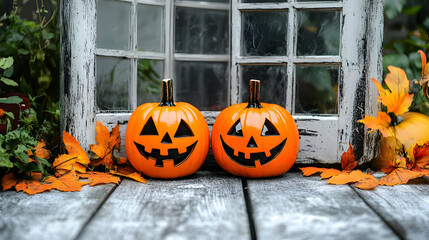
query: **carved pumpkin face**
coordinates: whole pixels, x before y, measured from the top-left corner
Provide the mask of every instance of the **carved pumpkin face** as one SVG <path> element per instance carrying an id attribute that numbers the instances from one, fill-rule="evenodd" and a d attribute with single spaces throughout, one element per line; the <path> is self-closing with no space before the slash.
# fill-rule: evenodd
<path id="1" fill-rule="evenodd" d="M 247 177 L 265 177 L 274 176 L 282 174 L 291 168 L 298 154 L 299 142 L 298 130 L 292 117 L 284 108 L 274 104 L 260 103 L 258 100 L 257 104 L 242 103 L 233 105 L 222 111 L 216 120 L 212 132 L 212 149 L 216 160 L 221 167 L 232 174 Z"/>
<path id="2" fill-rule="evenodd" d="M 162 104 L 149 103 L 139 106 L 133 113 L 130 118 L 126 132 L 125 145 L 127 155 L 130 162 L 134 168 L 148 176 L 158 178 L 176 178 L 192 174 L 199 169 L 204 161 L 209 149 L 209 133 L 207 124 L 201 113 L 194 107 L 187 103 L 179 102 L 174 103 L 169 106 L 161 106 Z"/>

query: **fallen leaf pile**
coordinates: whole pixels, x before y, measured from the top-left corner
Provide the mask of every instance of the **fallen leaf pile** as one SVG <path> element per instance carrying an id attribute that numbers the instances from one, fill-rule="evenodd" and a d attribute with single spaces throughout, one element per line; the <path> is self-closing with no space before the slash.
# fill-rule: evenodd
<path id="1" fill-rule="evenodd" d="M 4 176 L 2 180 L 3 192 L 14 187 L 17 192 L 22 191 L 31 195 L 55 189 L 61 191 L 80 191 L 82 186 L 87 185 L 93 186 L 110 183 L 118 184 L 121 180 L 119 176 L 129 178 L 139 182 L 146 183 L 147 181 L 136 170 L 132 168 L 124 157 L 118 157 L 114 156 L 115 151 L 119 150 L 121 140 L 119 134 L 119 124 L 111 132 L 101 123 L 97 121 L 96 132 L 97 134 L 96 139 L 97 145 L 90 145 L 90 149 L 96 155 L 91 159 L 77 140 L 67 132 L 63 131 L 63 142 L 67 153 L 58 156 L 54 161 L 51 168 L 56 171 L 54 175 L 43 178 L 42 173 L 38 172 L 32 172 L 24 179 L 17 179 L 13 173 L 9 173 Z M 46 142 L 39 142 L 35 149 L 35 154 L 29 150 L 28 155 L 30 159 L 39 158 L 45 159 L 49 158 L 49 151 L 45 148 Z M 104 172 L 96 171 L 90 169 L 98 166 L 103 166 Z"/>
<path id="2" fill-rule="evenodd" d="M 357 188 L 368 190 L 373 189 L 380 185 L 391 186 L 403 184 L 406 184 L 409 180 L 425 176 L 429 177 L 429 167 L 428 163 L 429 159 L 429 141 L 423 146 L 415 146 L 415 159 L 425 159 L 423 160 L 418 160 L 419 164 L 414 164 L 411 170 L 406 168 L 397 167 L 393 167 L 390 169 L 385 169 L 385 173 L 389 173 L 388 174 L 379 179 L 375 178 L 372 173 L 365 173 L 360 170 L 354 170 L 358 163 L 355 159 L 354 150 L 350 144 L 348 151 L 342 154 L 341 162 L 342 170 L 331 168 L 305 167 L 300 168 L 304 176 L 310 176 L 317 173 L 320 173 L 321 179 L 327 179 L 328 184 L 342 185 L 347 184 L 354 183 Z M 424 168 L 419 167 L 422 163 L 424 164 Z"/>

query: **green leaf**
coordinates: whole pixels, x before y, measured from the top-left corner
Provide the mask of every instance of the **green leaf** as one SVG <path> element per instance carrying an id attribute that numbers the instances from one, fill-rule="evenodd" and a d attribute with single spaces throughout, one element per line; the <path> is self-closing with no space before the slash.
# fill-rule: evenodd
<path id="1" fill-rule="evenodd" d="M 384 3 L 384 11 L 386 16 L 390 19 L 394 18 L 397 15 L 401 12 L 405 4 L 406 4 L 406 0 L 385 0 Z"/>
<path id="2" fill-rule="evenodd" d="M 22 102 L 23 101 L 22 98 L 21 98 L 17 96 L 11 96 L 13 97 L 4 98 L 0 98 L 0 103 L 13 104 L 18 104 Z"/>
<path id="3" fill-rule="evenodd" d="M 48 40 L 52 39 L 55 35 L 53 33 L 45 31 L 43 31 L 42 34 L 43 38 Z"/>
<path id="4" fill-rule="evenodd" d="M 12 76 L 14 69 L 13 65 L 7 69 L 3 72 L 3 76 L 8 78 Z"/>
<path id="5" fill-rule="evenodd" d="M 410 16 L 415 15 L 424 7 L 421 5 L 417 5 L 415 6 L 404 8 L 403 8 L 402 12 L 405 14 Z"/>
<path id="6" fill-rule="evenodd" d="M 13 57 L 8 57 L 6 58 L 0 58 L 0 68 L 5 69 L 3 70 L 7 69 L 12 66 L 14 61 Z"/>
<path id="7" fill-rule="evenodd" d="M 5 84 L 11 86 L 18 86 L 18 84 L 14 81 L 5 77 L 1 77 L 0 80 L 1 81 Z"/>
<path id="8" fill-rule="evenodd" d="M 18 54 L 22 55 L 26 55 L 29 54 L 29 51 L 25 49 L 18 49 Z"/>
<path id="9" fill-rule="evenodd" d="M 29 163 L 29 158 L 27 154 L 27 153 L 24 152 L 19 150 L 15 150 L 14 152 L 17 157 L 22 161 L 26 163 Z"/>
<path id="10" fill-rule="evenodd" d="M 51 165 L 46 159 L 40 158 L 36 156 L 36 158 L 39 163 L 48 167 L 52 166 Z"/>
<path id="11" fill-rule="evenodd" d="M 10 156 L 11 155 L 5 152 L 0 152 L 0 167 L 12 168 L 13 167 L 13 163 L 9 160 Z"/>
<path id="12" fill-rule="evenodd" d="M 14 114 L 10 112 L 4 112 L 4 116 L 5 115 L 11 119 L 14 119 Z"/>
<path id="13" fill-rule="evenodd" d="M 423 21 L 423 26 L 427 28 L 429 28 L 429 17 L 425 17 L 427 18 Z"/>

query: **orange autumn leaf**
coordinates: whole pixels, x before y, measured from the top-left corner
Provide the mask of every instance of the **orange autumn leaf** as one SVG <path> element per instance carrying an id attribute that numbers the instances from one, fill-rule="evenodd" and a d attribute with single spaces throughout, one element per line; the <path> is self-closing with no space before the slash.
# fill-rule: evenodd
<path id="1" fill-rule="evenodd" d="M 427 61 L 425 53 L 423 51 L 419 50 L 418 52 L 420 53 L 421 57 L 422 66 L 422 70 L 420 79 L 419 84 L 422 86 L 425 97 L 429 99 L 428 87 L 429 75 L 429 66 L 427 63 Z"/>
<path id="2" fill-rule="evenodd" d="M 343 170 L 350 170 L 354 169 L 357 165 L 358 164 L 355 158 L 354 150 L 351 144 L 349 144 L 349 148 L 348 151 L 343 153 L 341 159 L 341 166 Z"/>
<path id="3" fill-rule="evenodd" d="M 45 150 L 46 144 L 47 143 L 43 140 L 38 142 L 35 148 L 36 152 L 36 156 L 43 159 L 49 159 L 50 155 L 50 153 L 46 148 Z M 34 155 L 31 149 L 30 149 L 27 154 L 30 158 L 30 162 L 34 162 L 35 160 L 31 158 Z"/>
<path id="4" fill-rule="evenodd" d="M 112 157 L 114 148 L 119 149 L 120 147 L 120 141 L 121 141 L 119 133 L 119 125 L 113 128 L 111 134 L 108 130 L 101 122 L 97 121 L 96 130 L 96 139 L 97 145 L 93 144 L 90 146 L 91 151 L 97 155 L 98 159 L 90 164 L 96 166 L 102 164 L 109 167 L 113 168 L 114 164 Z"/>
<path id="5" fill-rule="evenodd" d="M 369 133 L 379 130 L 383 137 L 387 137 L 392 136 L 394 135 L 390 127 L 391 119 L 389 115 L 383 112 L 379 111 L 377 114 L 377 117 L 372 117 L 368 115 L 365 115 L 364 119 L 358 120 L 358 122 L 360 122 L 364 124 L 368 129 L 370 129 Z"/>
<path id="6" fill-rule="evenodd" d="M 81 173 L 86 173 L 86 168 L 90 162 L 88 156 L 83 148 L 81 147 L 79 142 L 72 136 L 67 132 L 63 131 L 63 141 L 66 148 L 68 154 L 63 154 L 57 157 L 54 161 L 52 167 L 57 170 L 74 170 Z"/>
<path id="7" fill-rule="evenodd" d="M 18 182 L 18 178 L 17 180 L 13 173 L 7 173 L 2 179 L 2 185 L 3 191 L 5 191 L 11 188 L 17 184 Z"/>
<path id="8" fill-rule="evenodd" d="M 120 178 L 112 175 L 108 173 L 98 172 L 89 172 L 85 174 L 80 174 L 78 175 L 82 178 L 87 178 L 90 182 L 90 186 L 95 186 L 95 185 L 112 183 L 117 184 L 120 182 Z"/>
<path id="9" fill-rule="evenodd" d="M 327 179 L 332 177 L 335 176 L 339 175 L 341 172 L 340 170 L 332 168 L 328 169 L 327 169 L 321 173 L 321 179 Z"/>
<path id="10" fill-rule="evenodd" d="M 384 89 L 379 82 L 372 78 L 372 80 L 378 88 L 379 94 L 378 101 L 387 107 L 387 111 L 388 113 L 392 112 L 397 116 L 401 115 L 406 112 L 407 112 L 413 100 L 413 94 L 409 94 L 409 80 L 408 80 L 404 70 L 400 68 L 392 66 L 388 66 L 390 73 L 386 74 L 385 83 L 389 89 Z"/>
<path id="11" fill-rule="evenodd" d="M 427 59 L 425 54 L 422 50 L 418 50 L 418 54 L 419 52 L 421 56 L 422 69 L 421 76 L 424 77 L 429 77 L 429 65 L 427 63 Z M 427 80 L 429 80 L 428 78 Z"/>
<path id="12" fill-rule="evenodd" d="M 69 192 L 76 191 L 80 191 L 82 186 L 83 186 L 89 183 L 85 182 L 79 181 L 79 176 L 73 171 L 69 171 L 69 172 L 58 178 L 52 176 L 47 179 L 46 182 L 51 183 L 51 187 L 60 191 Z"/>
<path id="13" fill-rule="evenodd" d="M 308 176 L 312 175 L 316 173 L 321 173 L 321 179 L 325 179 L 330 178 L 337 175 L 341 173 L 341 171 L 333 168 L 327 168 L 309 167 L 302 167 L 304 168 L 299 168 L 303 173 L 304 176 Z"/>
<path id="14" fill-rule="evenodd" d="M 119 157 L 117 160 L 117 164 L 121 164 L 120 165 L 122 164 L 126 164 L 128 162 L 126 157 Z"/>
<path id="15" fill-rule="evenodd" d="M 379 184 L 382 185 L 391 186 L 403 184 L 406 184 L 409 180 L 421 177 L 425 174 L 421 172 L 412 171 L 408 169 L 402 168 L 397 168 L 387 175 L 383 177 L 379 180 Z"/>
<path id="16" fill-rule="evenodd" d="M 310 176 L 314 174 L 319 172 L 323 172 L 326 168 L 310 167 L 301 167 L 303 168 L 299 168 L 303 173 L 304 176 Z"/>
<path id="17" fill-rule="evenodd" d="M 379 182 L 374 176 L 367 174 L 365 174 L 364 178 L 361 179 L 354 185 L 358 188 L 365 190 L 369 190 L 373 189 L 378 186 L 379 186 Z"/>
<path id="18" fill-rule="evenodd" d="M 1 119 L 4 115 L 4 110 L 0 108 L 0 117 Z"/>
<path id="19" fill-rule="evenodd" d="M 29 180 L 23 179 L 25 180 L 20 180 L 16 181 L 19 182 L 14 186 L 17 191 L 17 192 L 22 191 L 30 195 L 31 195 L 51 190 L 52 189 L 51 185 L 42 182 L 42 174 L 39 172 L 33 172 L 35 173 L 30 173 L 30 178 Z"/>
<path id="20" fill-rule="evenodd" d="M 354 170 L 350 172 L 346 171 L 344 171 L 341 173 L 331 178 L 326 182 L 330 184 L 343 185 L 349 183 L 358 182 L 366 177 L 368 174 L 364 174 L 362 171 L 358 170 Z"/>
<path id="21" fill-rule="evenodd" d="M 87 164 L 86 159 L 82 158 L 80 155 L 76 154 L 65 154 L 58 156 L 54 161 L 52 167 L 58 171 L 59 170 L 73 170 L 81 173 L 85 173 L 86 171 Z"/>
<path id="22" fill-rule="evenodd" d="M 114 166 L 114 162 L 112 158 L 108 156 L 107 156 L 103 158 L 98 158 L 92 159 L 90 165 L 93 166 L 97 166 L 102 165 L 106 166 L 110 168 L 113 168 Z"/>
<path id="23" fill-rule="evenodd" d="M 425 168 L 418 168 L 413 170 L 415 172 L 417 172 L 423 174 L 423 176 L 429 177 L 429 169 Z"/>
<path id="24" fill-rule="evenodd" d="M 429 165 L 429 142 L 427 142 L 422 145 L 420 145 L 416 144 L 413 150 L 414 160 L 415 161 L 414 164 L 413 168 L 424 168 Z"/>
<path id="25" fill-rule="evenodd" d="M 126 167 L 118 167 L 117 170 L 110 170 L 111 175 L 112 174 L 121 176 L 129 178 L 139 182 L 146 183 L 147 183 L 147 180 L 142 177 L 141 174 L 134 169 L 128 166 L 124 166 Z"/>
<path id="26" fill-rule="evenodd" d="M 43 192 L 48 191 L 52 189 L 52 186 L 48 184 L 39 181 L 31 180 L 22 180 L 17 184 L 15 186 L 17 192 L 22 191 L 30 195 L 32 195 Z"/>
<path id="27" fill-rule="evenodd" d="M 63 141 L 65 146 L 68 153 L 68 154 L 79 155 L 80 157 L 80 162 L 85 165 L 88 165 L 90 161 L 88 156 L 83 148 L 81 147 L 79 142 L 72 136 L 67 132 L 63 131 Z"/>

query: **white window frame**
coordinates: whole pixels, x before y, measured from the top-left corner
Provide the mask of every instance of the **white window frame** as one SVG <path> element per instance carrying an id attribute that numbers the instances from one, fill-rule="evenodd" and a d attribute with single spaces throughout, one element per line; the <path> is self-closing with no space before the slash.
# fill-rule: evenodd
<path id="1" fill-rule="evenodd" d="M 88 145 L 95 142 L 95 126 L 97 120 L 110 127 L 119 123 L 121 135 L 124 138 L 127 123 L 131 113 L 97 113 L 95 99 L 95 56 L 112 56 L 128 58 L 134 61 L 131 71 L 132 77 L 130 89 L 136 89 L 137 59 L 152 59 L 164 61 L 164 75 L 174 77 L 173 60 L 198 61 L 230 62 L 230 104 L 239 102 L 239 65 L 245 63 L 276 63 L 287 64 L 286 109 L 292 113 L 295 96 L 294 85 L 294 64 L 338 64 L 340 68 L 340 79 L 348 79 L 339 84 L 338 115 L 294 115 L 300 132 L 300 150 L 297 163 L 340 163 L 341 154 L 348 149 L 349 143 L 352 143 L 361 162 L 366 162 L 373 158 L 376 135 L 367 135 L 364 131 L 364 126 L 355 122 L 366 114 L 374 115 L 378 108 L 376 100 L 377 92 L 370 82 L 371 78 L 381 79 L 382 73 L 383 0 L 349 0 L 326 2 L 298 2 L 291 0 L 285 3 L 272 3 L 250 4 L 242 3 L 238 0 L 231 0 L 231 55 L 204 55 L 174 53 L 174 49 L 169 44 L 165 45 L 164 53 L 96 49 L 96 0 L 63 0 L 61 4 L 61 66 L 64 70 L 61 74 L 61 100 L 62 114 L 61 127 L 76 137 L 87 151 Z M 240 57 L 241 10 L 266 10 L 268 9 L 280 9 L 288 11 L 288 41 L 287 56 L 277 57 Z M 321 9 L 341 11 L 341 21 L 340 56 L 294 57 L 296 32 L 296 11 L 303 9 Z M 165 39 L 174 39 L 173 20 L 174 6 L 203 8 L 208 9 L 225 9 L 225 4 L 198 4 L 192 1 L 177 1 L 173 7 L 171 0 L 137 0 L 121 0 L 132 4 L 131 17 L 135 17 L 136 3 L 164 6 Z M 219 112 L 203 112 L 210 127 L 213 123 Z M 135 92 L 130 90 L 130 101 L 132 110 L 136 107 L 137 97 Z M 136 34 L 132 34 L 131 47 L 136 45 Z M 131 20 L 131 30 L 137 28 Z"/>

